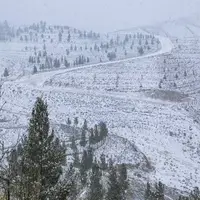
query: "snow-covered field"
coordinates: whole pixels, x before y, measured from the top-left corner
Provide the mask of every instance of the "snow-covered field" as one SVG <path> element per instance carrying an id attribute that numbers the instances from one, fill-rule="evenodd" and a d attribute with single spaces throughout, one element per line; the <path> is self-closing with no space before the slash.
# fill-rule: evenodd
<path id="1" fill-rule="evenodd" d="M 110 156 L 114 156 L 116 162 L 125 162 L 133 165 L 135 156 L 131 143 L 138 148 L 140 152 L 144 153 L 155 170 L 144 174 L 145 178 L 151 181 L 160 180 L 165 184 L 169 186 L 184 190 L 190 189 L 200 184 L 199 160 L 200 152 L 199 146 L 200 134 L 199 135 L 200 126 L 198 122 L 199 106 L 200 99 L 199 90 L 200 73 L 199 68 L 199 54 L 200 38 L 196 36 L 200 32 L 200 28 L 192 29 L 195 34 L 187 35 L 189 25 L 183 25 L 179 23 L 175 23 L 177 32 L 173 33 L 174 27 L 174 22 L 165 24 L 165 37 L 161 36 L 157 37 L 161 44 L 161 49 L 144 55 L 139 57 L 129 58 L 120 58 L 120 60 L 111 61 L 107 61 L 97 64 L 91 64 L 66 69 L 62 69 L 30 75 L 26 75 L 11 81 L 9 79 L 2 85 L 2 91 L 1 104 L 6 102 L 1 113 L 2 123 L 1 121 L 0 130 L 3 137 L 7 142 L 11 143 L 17 140 L 19 134 L 23 134 L 26 130 L 29 117 L 36 97 L 41 96 L 48 101 L 52 124 L 64 124 L 69 116 L 71 118 L 77 117 L 81 120 L 87 119 L 90 126 L 101 121 L 107 122 L 110 134 L 115 136 L 108 139 L 103 146 L 97 151 L 97 155 L 103 152 Z M 159 27 L 153 28 L 147 27 L 145 30 L 163 35 L 158 31 Z M 8 61 L 2 54 L 5 66 Z M 21 59 L 19 54 L 15 59 Z M 18 67 L 23 70 L 24 65 Z M 4 56 L 9 55 L 9 50 Z M 178 30 L 182 35 L 177 34 Z M 115 140 L 117 141 L 115 145 L 113 144 Z M 129 34 L 132 30 L 127 31 Z M 11 60 L 8 62 L 16 62 Z"/>

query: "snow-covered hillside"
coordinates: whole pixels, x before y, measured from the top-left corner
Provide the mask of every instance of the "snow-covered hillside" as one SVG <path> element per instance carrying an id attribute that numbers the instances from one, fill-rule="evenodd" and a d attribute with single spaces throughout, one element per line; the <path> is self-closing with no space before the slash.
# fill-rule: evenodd
<path id="1" fill-rule="evenodd" d="M 109 61 L 125 59 L 149 54 L 157 51 L 161 48 L 159 39 L 154 37 L 154 35 L 148 34 L 140 29 L 136 30 L 130 34 L 118 33 L 101 34 L 90 31 L 78 30 L 78 29 L 66 26 L 51 26 L 43 22 L 29 26 L 25 26 L 12 28 L 5 21 L 2 30 L 0 27 L 0 56 L 1 66 L 0 73 L 3 77 L 5 68 L 8 69 L 9 79 L 31 74 L 38 72 L 43 72 L 51 70 L 55 70 L 69 68 L 98 63 L 104 63 Z"/>
<path id="2" fill-rule="evenodd" d="M 8 66 L 11 75 L 2 79 L 4 81 L 1 91 L 1 104 L 4 104 L 1 113 L 1 133 L 3 138 L 9 144 L 17 140 L 18 134 L 22 135 L 26 130 L 28 119 L 36 97 L 41 96 L 48 101 L 52 125 L 65 124 L 68 117 L 77 117 L 81 120 L 87 119 L 90 126 L 104 120 L 108 125 L 110 135 L 102 147 L 95 152 L 97 156 L 105 152 L 109 157 L 113 156 L 116 163 L 126 163 L 132 165 L 144 162 L 144 156 L 151 164 L 154 170 L 144 174 L 145 180 L 155 181 L 160 180 L 168 186 L 183 190 L 189 190 L 200 183 L 199 161 L 199 143 L 200 137 L 199 133 L 200 127 L 198 119 L 200 98 L 199 91 L 200 72 L 198 67 L 199 63 L 199 53 L 200 41 L 198 37 L 199 30 L 197 26 L 182 21 L 168 22 L 155 27 L 145 27 L 139 29 L 143 35 L 150 37 L 156 33 L 154 40 L 160 43 L 141 55 L 135 53 L 137 48 L 130 54 L 124 55 L 123 44 L 118 51 L 117 58 L 109 61 L 104 52 L 104 60 L 99 64 L 99 52 L 93 56 L 86 51 L 85 57 L 90 56 L 91 62 L 66 68 L 61 65 L 60 69 L 56 68 L 47 69 L 34 74 L 26 73 L 27 68 L 31 71 L 33 66 L 40 63 L 27 64 L 29 55 L 34 56 L 34 45 L 37 50 L 36 55 L 43 47 L 43 43 L 34 41 L 28 44 L 19 40 L 10 50 L 7 45 L 0 43 L 1 61 L 1 70 Z M 66 48 L 70 48 L 69 42 L 58 43 L 55 47 L 51 43 L 51 34 L 45 42 L 45 51 L 49 52 L 48 55 L 59 56 L 65 53 Z M 117 34 L 125 39 L 126 35 L 134 35 L 136 28 L 108 34 L 117 41 Z M 65 55 L 70 64 L 79 54 L 73 50 L 72 57 Z M 77 36 L 74 40 L 77 46 L 85 43 Z M 88 45 L 94 46 L 95 42 L 99 46 L 102 41 L 88 41 Z M 13 53 L 28 46 L 28 50 L 24 50 L 19 53 Z M 130 174 L 134 175 L 134 170 L 130 169 Z M 127 46 L 131 46 L 128 41 Z"/>

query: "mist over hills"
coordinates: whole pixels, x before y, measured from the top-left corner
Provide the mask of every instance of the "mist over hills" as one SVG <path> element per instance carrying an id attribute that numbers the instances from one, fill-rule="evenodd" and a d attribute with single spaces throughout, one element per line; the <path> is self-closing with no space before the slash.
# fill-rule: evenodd
<path id="1" fill-rule="evenodd" d="M 2 0 L 0 3 L 0 19 L 6 19 L 12 23 L 17 24 L 29 23 L 36 22 L 40 20 L 45 20 L 49 23 L 56 24 L 70 25 L 78 28 L 104 32 L 144 25 L 153 25 L 160 22 L 168 20 L 172 20 L 184 17 L 190 16 L 195 13 L 197 13 L 200 6 L 200 2 L 197 0 L 147 0 L 108 0 L 110 1 L 105 0 L 99 1 L 95 0 L 75 0 L 71 1 L 61 0 L 56 1 L 50 0 L 17 0 L 19 1 L 11 0 L 6 1 Z"/>

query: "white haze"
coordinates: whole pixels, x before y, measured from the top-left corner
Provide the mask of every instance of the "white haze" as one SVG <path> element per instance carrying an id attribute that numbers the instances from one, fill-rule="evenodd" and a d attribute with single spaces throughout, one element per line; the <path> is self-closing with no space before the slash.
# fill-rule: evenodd
<path id="1" fill-rule="evenodd" d="M 64 24 L 79 28 L 91 29 L 99 31 L 109 31 L 137 26 L 140 25 L 151 25 L 162 21 L 180 18 L 181 17 L 185 17 L 197 12 L 200 7 L 200 0 L 0 0 L 0 21 L 6 19 L 10 22 L 16 24 L 21 24 L 33 22 L 36 22 L 42 19 L 52 24 Z"/>

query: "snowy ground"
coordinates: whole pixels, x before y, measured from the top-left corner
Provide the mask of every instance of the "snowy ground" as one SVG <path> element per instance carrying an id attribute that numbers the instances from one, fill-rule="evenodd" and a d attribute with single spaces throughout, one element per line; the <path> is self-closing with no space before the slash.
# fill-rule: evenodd
<path id="1" fill-rule="evenodd" d="M 68 27 L 64 28 L 62 27 L 56 28 L 53 26 L 48 26 L 43 33 L 43 31 L 39 29 L 38 31 L 33 30 L 28 27 L 20 27 L 20 30 L 26 29 L 18 34 L 13 38 L 4 42 L 0 42 L 0 75 L 2 75 L 6 67 L 9 72 L 9 79 L 29 74 L 32 74 L 34 65 L 38 71 L 44 71 L 55 70 L 54 63 L 54 59 L 59 59 L 61 64 L 58 68 L 65 68 L 63 60 L 65 58 L 70 65 L 70 67 L 74 67 L 74 63 L 79 56 L 84 56 L 85 60 L 89 59 L 88 64 L 93 64 L 101 62 L 108 62 L 109 60 L 107 54 L 114 51 L 116 55 L 116 60 L 120 60 L 139 56 L 138 48 L 143 47 L 143 55 L 158 51 L 160 48 L 160 42 L 152 35 L 150 35 L 139 29 L 128 35 L 123 33 L 116 34 L 118 33 L 101 34 L 90 32 L 82 31 Z M 87 34 L 96 34 L 96 37 L 87 37 Z M 59 35 L 62 31 L 62 41 L 59 41 Z M 34 62 L 29 62 L 30 57 L 33 57 Z M 44 51 L 48 57 L 43 56 Z M 68 41 L 69 34 L 71 39 Z M 40 66 L 43 65 L 43 68 Z"/>
<path id="2" fill-rule="evenodd" d="M 65 123 L 68 117 L 72 118 L 77 116 L 81 119 L 87 119 L 90 125 L 103 121 L 107 122 L 111 135 L 116 135 L 116 138 L 113 137 L 106 142 L 106 146 L 102 147 L 97 154 L 104 152 L 115 157 L 117 162 L 120 162 L 119 156 L 125 153 L 122 160 L 128 164 L 132 164 L 135 156 L 131 148 L 131 144 L 133 144 L 148 157 L 155 170 L 143 176 L 151 181 L 160 180 L 168 186 L 184 190 L 200 185 L 199 158 L 200 151 L 198 142 L 200 138 L 199 132 L 200 126 L 198 122 L 198 117 L 200 97 L 198 83 L 200 80 L 198 46 L 200 43 L 197 37 L 190 37 L 178 38 L 170 35 L 170 39 L 165 37 L 158 36 L 162 46 L 160 50 L 156 52 L 136 58 L 128 58 L 122 60 L 84 66 L 68 69 L 63 69 L 33 75 L 25 76 L 13 81 L 8 81 L 3 84 L 1 103 L 6 102 L 3 108 L 1 115 L 5 122 L 1 123 L 1 132 L 7 142 L 11 143 L 17 140 L 18 133 L 22 133 L 26 130 L 27 124 L 27 117 L 30 117 L 31 109 L 37 96 L 43 96 L 48 102 L 52 124 L 61 124 Z M 182 96 L 176 100 L 164 99 L 162 94 L 169 92 L 170 89 L 174 91 L 173 95 Z M 128 141 L 126 145 L 122 144 L 124 140 Z M 115 139 L 119 141 L 113 146 Z M 179 30 L 184 31 L 181 26 Z"/>

